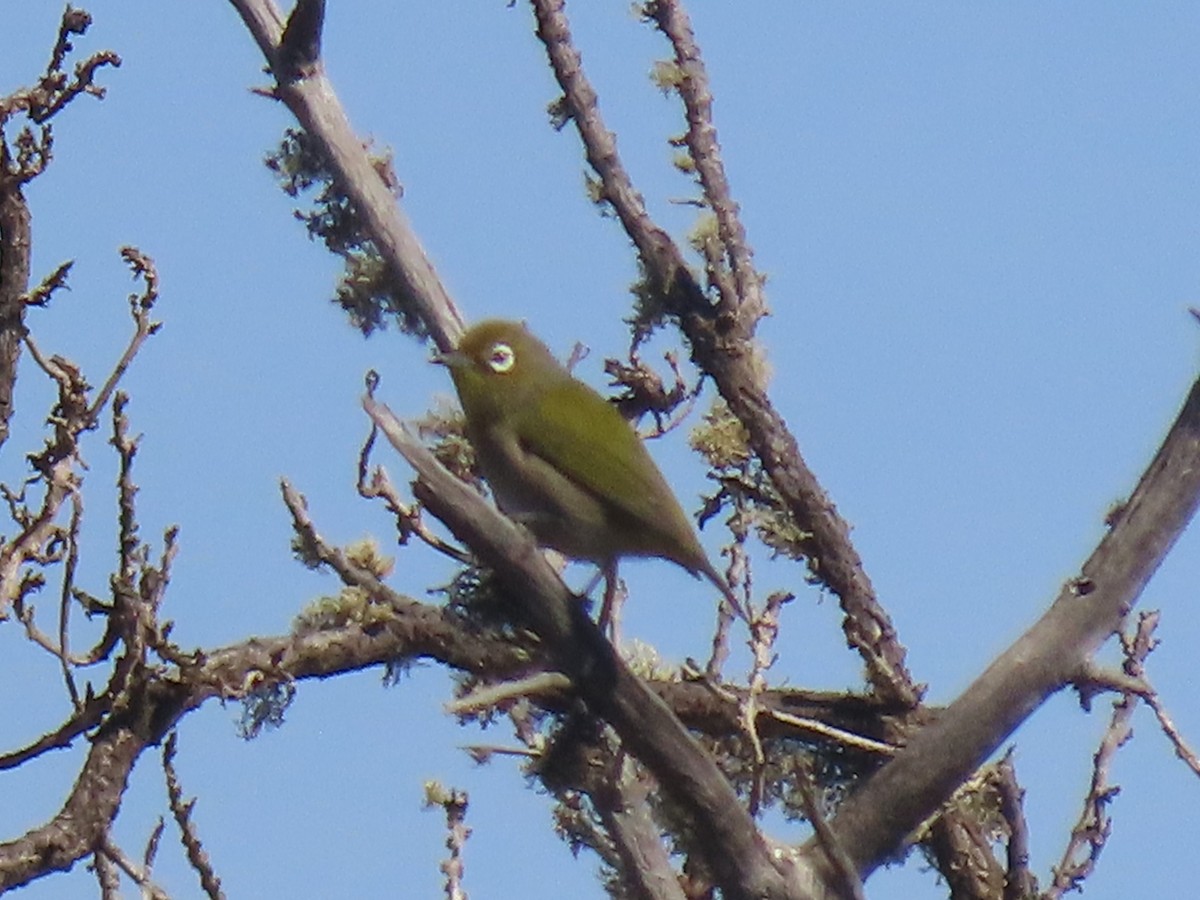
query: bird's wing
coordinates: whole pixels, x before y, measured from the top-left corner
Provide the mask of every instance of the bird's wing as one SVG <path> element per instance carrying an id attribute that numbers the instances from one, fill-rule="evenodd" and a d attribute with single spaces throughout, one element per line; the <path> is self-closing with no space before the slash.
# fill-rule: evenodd
<path id="1" fill-rule="evenodd" d="M 584 384 L 570 380 L 548 389 L 526 413 L 534 427 L 520 428 L 522 448 L 551 465 L 568 479 L 605 504 L 650 526 L 671 521 L 677 502 L 641 441 L 614 406 Z M 554 421 L 555 428 L 537 427 L 537 422 Z M 542 403 L 556 409 L 556 414 L 548 416 Z"/>

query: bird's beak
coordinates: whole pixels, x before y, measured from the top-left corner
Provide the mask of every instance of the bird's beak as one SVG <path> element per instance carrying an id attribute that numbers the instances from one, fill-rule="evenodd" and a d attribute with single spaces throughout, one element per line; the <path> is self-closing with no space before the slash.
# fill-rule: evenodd
<path id="1" fill-rule="evenodd" d="M 467 357 L 462 354 L 457 350 L 453 351 L 444 352 L 434 349 L 430 360 L 433 364 L 442 365 L 452 369 L 464 366 L 467 362 Z"/>

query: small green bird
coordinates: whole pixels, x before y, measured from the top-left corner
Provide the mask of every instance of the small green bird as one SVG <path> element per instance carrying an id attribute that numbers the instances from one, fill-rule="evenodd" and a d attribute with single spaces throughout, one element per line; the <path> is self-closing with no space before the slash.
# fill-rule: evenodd
<path id="1" fill-rule="evenodd" d="M 521 323 L 489 319 L 468 329 L 453 352 L 442 354 L 435 360 L 449 367 L 465 415 L 467 436 L 475 449 L 480 470 L 489 483 L 501 509 L 530 529 L 540 543 L 574 559 L 597 563 L 605 575 L 613 575 L 620 556 L 658 557 L 673 561 L 697 577 L 704 576 L 716 586 L 741 618 L 748 619 L 726 581 L 716 572 L 700 544 L 695 531 L 639 437 L 614 406 L 593 389 L 577 379 Z"/>

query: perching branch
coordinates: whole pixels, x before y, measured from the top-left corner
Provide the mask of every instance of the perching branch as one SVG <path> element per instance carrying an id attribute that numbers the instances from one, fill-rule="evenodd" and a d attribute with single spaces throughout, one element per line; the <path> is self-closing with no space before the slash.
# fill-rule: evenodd
<path id="1" fill-rule="evenodd" d="M 319 143 L 339 182 L 394 276 L 396 287 L 406 305 L 411 305 L 439 350 L 450 351 L 463 329 L 464 318 L 439 279 L 416 234 L 398 206 L 397 200 L 371 163 L 361 140 L 356 136 L 320 63 L 312 62 L 297 73 L 292 48 L 280 53 L 285 24 L 272 0 L 231 0 L 259 47 L 277 80 L 272 95 L 286 104 L 306 132 Z M 303 42 L 309 53 L 319 48 L 319 38 L 310 30 L 320 24 L 308 21 Z M 298 9 L 307 19 L 315 4 L 303 2 Z"/>
<path id="2" fill-rule="evenodd" d="M 728 896 L 736 898 L 803 897 L 793 876 L 774 857 L 723 775 L 655 695 L 620 660 L 526 534 L 472 490 L 444 469 L 386 408 L 368 397 L 362 402 L 370 417 L 421 476 L 414 488 L 419 498 L 458 538 L 472 547 L 510 590 L 516 616 L 529 622 L 548 648 L 556 665 L 572 678 L 580 695 L 592 711 L 613 726 L 625 745 L 656 775 L 661 787 L 688 816 L 701 851 Z"/>

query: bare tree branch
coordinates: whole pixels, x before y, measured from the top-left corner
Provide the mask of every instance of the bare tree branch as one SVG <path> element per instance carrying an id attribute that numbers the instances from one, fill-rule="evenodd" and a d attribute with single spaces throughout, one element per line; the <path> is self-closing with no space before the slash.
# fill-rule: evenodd
<path id="1" fill-rule="evenodd" d="M 12 841 L 0 843 L 0 891 L 23 885 L 50 872 L 68 869 L 100 844 L 118 810 L 134 763 L 147 743 L 147 736 L 135 732 L 128 724 L 114 721 L 103 729 L 92 744 L 82 770 L 61 810 L 47 823 Z"/>
<path id="2" fill-rule="evenodd" d="M 661 702 L 627 669 L 524 532 L 486 503 L 482 497 L 445 470 L 422 445 L 410 436 L 389 410 L 367 397 L 363 406 L 394 446 L 421 475 L 414 488 L 420 498 L 461 540 L 473 547 L 509 588 L 516 612 L 533 625 L 559 667 L 571 677 L 590 710 L 611 724 L 627 747 L 655 774 L 661 786 L 692 821 L 693 832 L 707 862 L 730 898 L 803 897 L 791 873 L 781 871 L 753 822 L 718 769 Z"/>
<path id="3" fill-rule="evenodd" d="M 652 0 L 644 5 L 644 13 L 653 19 L 672 45 L 680 75 L 674 85 L 684 103 L 687 122 L 686 141 L 702 187 L 704 199 L 712 209 L 717 221 L 719 235 L 733 278 L 734 296 L 722 298 L 729 312 L 747 320 L 756 320 L 766 313 L 766 304 L 762 292 L 762 278 L 753 266 L 751 250 L 725 172 L 712 114 L 712 96 L 705 67 L 685 9 L 677 0 Z"/>
<path id="4" fill-rule="evenodd" d="M 1007 862 L 1003 900 L 1025 900 L 1037 894 L 1037 882 L 1029 868 L 1030 854 L 1028 829 L 1023 808 L 1024 793 L 1017 781 L 1011 751 L 998 763 L 995 782 L 1000 798 L 1000 811 L 1008 828 Z"/>
<path id="5" fill-rule="evenodd" d="M 210 900 L 220 900 L 225 896 L 208 854 L 204 849 L 197 833 L 192 817 L 196 800 L 184 800 L 174 762 L 178 739 L 178 732 L 172 731 L 163 746 L 162 759 L 170 809 L 180 830 L 180 836 L 189 862 L 200 878 L 201 887 Z"/>
<path id="6" fill-rule="evenodd" d="M 677 316 L 691 347 L 693 361 L 712 378 L 731 411 L 746 428 L 750 444 L 805 537 L 800 544 L 811 572 L 838 596 L 846 615 L 843 625 L 849 643 L 862 655 L 871 685 L 881 696 L 915 706 L 921 693 L 904 666 L 905 653 L 889 617 L 879 604 L 856 550 L 850 542 L 848 526 L 804 462 L 797 443 L 765 392 L 765 373 L 752 335 L 762 310 L 753 299 L 734 310 L 713 308 L 672 238 L 651 220 L 620 159 L 614 138 L 600 116 L 596 94 L 582 70 L 580 55 L 573 43 L 562 0 L 531 0 L 537 22 L 537 34 L 545 47 L 568 113 L 579 133 L 589 163 L 599 176 L 602 192 L 637 249 L 646 276 L 668 311 Z M 758 290 L 757 274 L 744 274 L 750 257 L 734 228 L 730 253 L 739 260 L 747 284 Z M 707 157 L 717 171 L 713 134 L 704 128 L 694 151 Z M 697 72 L 698 54 L 685 46 L 689 72 Z M 697 84 L 691 94 L 699 98 L 708 88 Z M 724 178 L 712 175 L 718 190 L 724 190 Z M 697 103 L 696 117 L 705 114 Z M 714 205 L 728 206 L 720 197 Z"/>
<path id="7" fill-rule="evenodd" d="M 24 185 L 42 173 L 50 162 L 53 139 L 50 120 L 82 93 L 103 97 L 104 89 L 95 84 L 96 72 L 103 66 L 120 66 L 118 55 L 104 50 L 79 63 L 72 77 L 63 68 L 71 50 L 70 35 L 83 35 L 91 24 L 91 15 L 68 5 L 63 13 L 51 61 L 35 85 L 0 98 L 0 447 L 6 441 L 13 412 L 17 362 L 25 331 L 24 316 L 27 305 L 46 303 L 54 288 L 63 284 L 69 264 L 62 265 L 33 292 L 29 294 L 31 241 L 29 209 L 22 190 Z M 11 147 L 5 128 L 19 114 L 38 127 L 37 135 L 30 126 L 22 127 Z"/>
<path id="8" fill-rule="evenodd" d="M 231 0 L 276 76 L 274 96 L 286 104 L 303 128 L 319 141 L 342 186 L 395 277 L 397 287 L 407 303 L 415 309 L 440 351 L 450 351 L 463 329 L 463 317 L 442 284 L 413 229 L 398 207 L 396 198 L 370 162 L 361 140 L 356 136 L 320 64 L 313 64 L 300 74 L 293 70 L 291 57 L 281 58 L 280 48 L 285 24 L 272 0 Z M 310 4 L 300 4 L 306 12 Z"/>
<path id="9" fill-rule="evenodd" d="M 1161 615 L 1157 610 L 1140 613 L 1137 631 L 1132 641 L 1122 640 L 1126 645 L 1126 658 L 1124 664 L 1126 674 L 1136 682 L 1144 686 L 1144 690 L 1136 692 L 1140 698 L 1153 712 L 1164 734 L 1174 749 L 1176 754 L 1194 774 L 1200 775 L 1200 758 L 1188 744 L 1168 713 L 1158 693 L 1146 682 L 1145 658 L 1157 643 L 1152 639 Z"/>
<path id="10" fill-rule="evenodd" d="M 1077 577 L 1067 583 L 1050 609 L 931 724 L 918 731 L 898 755 L 847 800 L 831 824 L 842 845 L 851 853 L 864 877 L 880 863 L 1048 697 L 1075 678 L 1092 653 L 1111 635 L 1194 514 L 1200 499 L 1200 380 L 1193 387 L 1175 423 L 1126 504 Z"/>
<path id="11" fill-rule="evenodd" d="M 426 783 L 426 805 L 442 807 L 445 815 L 447 836 L 445 844 L 450 854 L 439 867 L 446 878 L 444 889 L 446 900 L 468 900 L 468 896 L 462 884 L 464 869 L 463 855 L 466 842 L 472 831 L 464 822 L 468 806 L 468 796 L 466 792 L 458 789 L 448 789 L 436 783 Z"/>
<path id="12" fill-rule="evenodd" d="M 138 885 L 145 900 L 170 900 L 165 891 L 151 880 L 151 868 L 150 864 L 140 865 L 131 858 L 112 840 L 111 835 L 106 835 L 97 854 L 105 857 L 112 862 Z M 157 838 L 161 833 L 162 824 L 160 820 L 151 840 L 152 845 L 156 844 Z"/>

